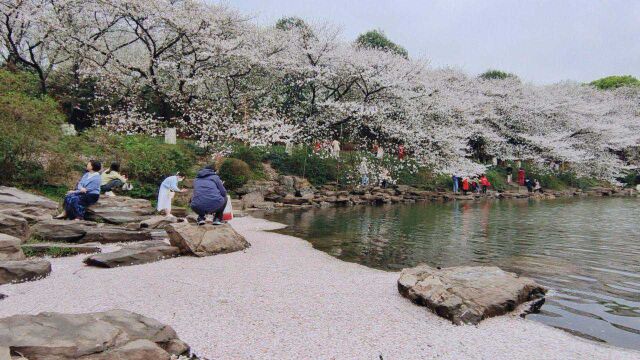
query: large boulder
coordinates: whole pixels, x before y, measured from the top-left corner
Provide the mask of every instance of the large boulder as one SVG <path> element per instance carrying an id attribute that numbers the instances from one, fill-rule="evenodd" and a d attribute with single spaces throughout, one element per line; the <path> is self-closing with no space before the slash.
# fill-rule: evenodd
<path id="1" fill-rule="evenodd" d="M 41 196 L 35 195 L 12 187 L 0 186 L 0 208 L 5 209 L 9 208 L 20 209 L 29 208 L 29 207 L 42 209 L 48 213 L 53 214 L 57 212 L 58 206 L 56 202 Z"/>
<path id="2" fill-rule="evenodd" d="M 84 263 L 91 266 L 110 268 L 122 266 L 137 265 L 153 262 L 167 258 L 178 256 L 181 252 L 177 247 L 171 246 L 163 241 L 157 240 L 152 240 L 123 246 L 120 250 L 112 252 L 93 255 L 85 259 Z"/>
<path id="3" fill-rule="evenodd" d="M 12 354 L 21 355 L 30 360 L 69 360 L 73 359 L 92 360 L 144 360 L 148 359 L 159 360 L 169 360 L 172 355 L 187 355 L 189 351 L 188 345 L 179 339 L 175 331 L 169 326 L 161 323 L 154 319 L 124 310 L 112 310 L 105 312 L 78 314 L 42 313 L 36 315 L 17 315 L 0 319 L 0 347 L 9 348 Z"/>
<path id="4" fill-rule="evenodd" d="M 17 237 L 21 239 L 26 240 L 29 236 L 29 226 L 28 221 L 22 218 L 14 216 L 8 214 L 0 213 L 0 233 L 2 233 Z"/>
<path id="5" fill-rule="evenodd" d="M 26 258 L 21 248 L 21 239 L 8 235 L 4 234 L 0 234 L 0 261 L 13 260 L 22 260 Z"/>
<path id="6" fill-rule="evenodd" d="M 24 260 L 25 258 L 24 254 L 20 245 L 23 241 L 19 239 L 10 235 L 0 234 L 0 261 L 11 260 Z"/>
<path id="7" fill-rule="evenodd" d="M 114 224 L 122 224 L 126 223 L 139 222 L 146 219 L 156 211 L 149 200 L 141 199 L 134 199 L 129 197 L 121 196 L 107 197 L 109 196 L 101 196 L 98 202 L 87 209 L 86 216 L 87 220 L 99 221 Z"/>
<path id="8" fill-rule="evenodd" d="M 506 272 L 497 267 L 487 266 L 464 266 L 439 269 L 430 267 L 426 265 L 420 265 L 413 268 L 403 270 L 398 281 L 398 289 L 401 294 L 416 303 L 427 307 L 438 315 L 450 320 L 455 324 L 476 324 L 486 318 L 504 314 L 513 310 L 519 305 L 528 302 L 533 306 L 542 306 L 546 289 L 528 278 L 519 276 L 514 273 Z"/>
<path id="9" fill-rule="evenodd" d="M 51 271 L 51 265 L 48 261 L 41 259 L 31 259 L 27 260 L 5 261 L 0 261 L 0 285 L 10 283 L 16 283 L 39 279 L 47 276 Z"/>
<path id="10" fill-rule="evenodd" d="M 89 230 L 100 225 L 94 222 L 87 221 L 57 220 L 53 219 L 40 222 L 33 226 L 31 229 L 33 236 L 44 241 L 65 242 L 77 242 L 85 236 Z"/>
<path id="11" fill-rule="evenodd" d="M 235 231 L 229 224 L 219 225 L 204 225 L 200 226 L 184 222 L 186 223 L 169 224 L 165 228 L 169 237 L 171 245 L 179 248 L 183 254 L 188 254 L 198 256 L 208 256 L 216 254 L 233 252 L 246 249 L 251 245 L 246 239 Z"/>

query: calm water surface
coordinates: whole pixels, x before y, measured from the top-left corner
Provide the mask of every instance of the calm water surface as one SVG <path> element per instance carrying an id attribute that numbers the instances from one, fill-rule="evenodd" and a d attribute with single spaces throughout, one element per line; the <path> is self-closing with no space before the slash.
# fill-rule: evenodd
<path id="1" fill-rule="evenodd" d="M 422 263 L 434 266 L 493 265 L 531 277 L 552 290 L 540 312 L 527 317 L 587 338 L 624 347 L 640 349 L 640 198 L 603 198 L 536 201 L 530 200 L 430 203 L 406 205 L 370 206 L 316 209 L 267 213 L 264 217 L 290 226 L 281 232 L 308 239 L 314 247 L 346 261 L 357 262 L 373 268 L 396 270 Z"/>

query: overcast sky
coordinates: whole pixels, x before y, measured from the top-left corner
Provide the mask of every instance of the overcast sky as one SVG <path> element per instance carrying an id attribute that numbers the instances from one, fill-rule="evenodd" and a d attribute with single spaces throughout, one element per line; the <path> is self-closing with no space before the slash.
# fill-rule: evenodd
<path id="1" fill-rule="evenodd" d="M 514 73 L 526 81 L 537 83 L 548 83 L 566 80 L 588 81 L 611 74 L 630 74 L 640 78 L 640 0 L 395 0 L 231 0 L 226 2 L 246 15 L 255 15 L 257 23 L 270 25 L 283 16 L 298 16 L 309 21 L 327 21 L 342 27 L 344 40 L 352 41 L 358 34 L 371 29 L 382 29 L 390 39 L 405 47 L 411 55 L 428 58 L 433 66 L 453 66 L 475 75 L 492 67 Z"/>

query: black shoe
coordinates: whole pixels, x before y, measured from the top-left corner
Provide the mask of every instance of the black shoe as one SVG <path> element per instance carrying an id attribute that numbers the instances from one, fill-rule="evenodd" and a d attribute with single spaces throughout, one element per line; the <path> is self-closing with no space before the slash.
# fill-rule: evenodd
<path id="1" fill-rule="evenodd" d="M 223 222 L 218 219 L 214 219 L 213 221 L 213 225 L 223 225 Z"/>
<path id="2" fill-rule="evenodd" d="M 205 220 L 198 220 L 197 224 L 200 226 L 204 225 L 206 224 Z"/>

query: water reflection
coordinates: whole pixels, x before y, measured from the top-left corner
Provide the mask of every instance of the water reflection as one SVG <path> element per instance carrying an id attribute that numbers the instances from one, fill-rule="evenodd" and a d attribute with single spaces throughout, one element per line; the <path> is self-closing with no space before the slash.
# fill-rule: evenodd
<path id="1" fill-rule="evenodd" d="M 479 264 L 494 265 L 531 277 L 554 290 L 539 314 L 531 315 L 530 318 L 570 331 L 581 336 L 622 346 L 640 349 L 640 227 L 638 223 L 640 201 L 636 199 L 570 199 L 566 200 L 538 201 L 527 200 L 437 203 L 316 209 L 265 214 L 266 218 L 290 225 L 283 232 L 308 239 L 317 248 L 341 259 L 381 269 L 396 270 L 423 262 L 435 266 L 449 266 Z"/>

